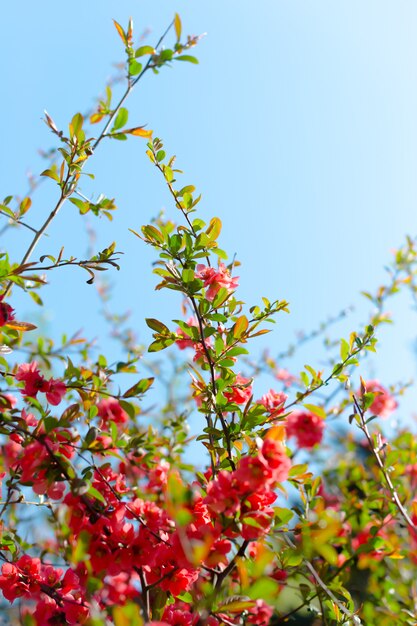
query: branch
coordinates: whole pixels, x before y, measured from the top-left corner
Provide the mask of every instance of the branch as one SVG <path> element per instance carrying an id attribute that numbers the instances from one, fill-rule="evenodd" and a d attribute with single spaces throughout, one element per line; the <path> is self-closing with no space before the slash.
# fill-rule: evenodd
<path id="1" fill-rule="evenodd" d="M 365 418 L 365 413 L 354 394 L 353 396 L 354 404 L 360 419 L 359 427 L 365 435 L 372 453 L 383 475 L 388 488 L 391 494 L 392 500 L 395 504 L 400 514 L 408 526 L 415 532 L 417 531 L 417 525 L 413 522 L 401 501 L 378 449 L 375 446 L 368 428 Z"/>
<path id="2" fill-rule="evenodd" d="M 110 116 L 108 121 L 93 145 L 89 153 L 81 165 L 78 174 L 70 174 L 70 168 L 68 168 L 68 173 L 65 181 L 62 185 L 61 192 L 58 202 L 41 227 L 37 231 L 19 265 L 25 264 L 29 260 L 40 239 L 44 234 L 61 209 L 65 202 L 75 191 L 79 174 L 85 165 L 105 136 L 108 129 L 128 96 L 134 87 L 150 68 L 152 56 L 147 63 L 137 78 L 132 82 L 128 81 L 128 87 L 114 110 Z M 172 21 L 157 43 L 156 48 L 159 47 L 173 25 Z M 6 297 L 9 293 L 13 284 L 10 280 L 6 287 L 3 297 Z"/>

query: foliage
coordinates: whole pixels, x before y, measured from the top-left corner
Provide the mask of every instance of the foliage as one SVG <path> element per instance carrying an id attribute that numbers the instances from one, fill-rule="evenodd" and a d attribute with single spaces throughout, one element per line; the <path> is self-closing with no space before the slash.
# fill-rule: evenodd
<path id="1" fill-rule="evenodd" d="M 135 46 L 131 19 L 126 29 L 114 22 L 126 51 L 125 90 L 117 101 L 110 85 L 88 118 L 76 112 L 65 132 L 45 113 L 45 121 L 60 146 L 49 153 L 51 163 L 40 175 L 56 184 L 58 200 L 38 230 L 29 223 L 33 198 L 5 198 L 0 208 L 5 227 L 30 228 L 34 238 L 19 262 L 4 248 L 0 258 L 1 299 L 0 303 L 1 357 L 0 421 L 3 490 L 0 506 L 0 585 L 10 623 L 39 624 L 137 625 L 148 623 L 225 625 L 240 624 L 416 624 L 414 570 L 417 562 L 417 439 L 404 430 L 387 442 L 378 421 L 390 417 L 405 386 L 387 388 L 378 381 L 361 379 L 360 389 L 351 389 L 351 375 L 368 353 L 376 351 L 376 330 L 389 319 L 384 306 L 401 288 L 416 293 L 417 249 L 411 238 L 396 253 L 387 284 L 366 296 L 375 308 L 364 328 L 330 346 L 328 366 L 322 371 L 308 365 L 297 375 L 283 368 L 284 351 L 276 361 L 267 354 L 256 361 L 249 349 L 253 339 L 269 332 L 269 324 L 290 311 L 287 301 L 264 299 L 250 308 L 238 298 L 237 266 L 219 246 L 222 224 L 217 216 L 206 223 L 197 215 L 200 198 L 193 185 L 180 183 L 182 173 L 159 138 L 139 124 L 128 125 L 127 97 L 142 77 L 179 61 L 198 62 L 189 54 L 199 37 L 182 38 L 181 18 L 177 15 L 156 46 Z M 150 423 L 142 402 L 151 386 L 164 378 L 159 369 L 150 377 L 131 333 L 121 338 L 125 359 L 114 364 L 94 352 L 91 343 L 77 335 L 57 345 L 46 335 L 31 339 L 35 324 L 21 320 L 10 304 L 14 290 L 22 290 L 42 307 L 41 291 L 53 269 L 74 265 L 86 271 L 91 285 L 100 271 L 119 269 L 120 255 L 114 242 L 88 259 L 64 258 L 63 250 L 33 260 L 36 246 L 68 199 L 81 213 L 112 219 L 116 201 L 101 195 L 96 202 L 81 194 L 80 179 L 103 140 L 147 139 L 146 154 L 170 192 L 179 224 L 160 216 L 133 234 L 155 250 L 157 288 L 178 291 L 183 301 L 183 317 L 173 321 L 146 319 L 154 337 L 147 352 L 178 351 L 170 386 L 187 371 L 190 382 L 186 398 L 172 393 L 166 406 L 159 406 L 159 421 Z M 197 409 L 205 420 L 195 443 L 205 455 L 200 469 L 187 463 L 189 414 Z M 257 379 L 265 370 L 274 376 L 274 387 L 259 399 L 253 394 Z M 35 525 L 29 529 L 22 510 L 31 509 Z M 175 39 L 171 49 L 162 45 L 172 31 Z M 340 437 L 340 425 L 350 423 L 346 436 Z M 103 124 L 95 140 L 91 125 Z M 322 448 L 328 457 L 325 464 L 319 459 Z M 134 383 L 126 384 L 126 374 L 134 375 Z M 117 328 L 119 319 L 107 314 Z"/>

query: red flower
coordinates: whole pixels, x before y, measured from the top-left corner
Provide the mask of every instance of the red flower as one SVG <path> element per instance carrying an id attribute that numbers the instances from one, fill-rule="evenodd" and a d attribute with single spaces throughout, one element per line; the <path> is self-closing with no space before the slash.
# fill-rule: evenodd
<path id="1" fill-rule="evenodd" d="M 308 449 L 313 448 L 316 444 L 320 443 L 323 437 L 324 425 L 324 421 L 316 415 L 310 412 L 295 411 L 287 417 L 286 430 L 288 437 L 296 437 L 298 447 Z"/>
<path id="2" fill-rule="evenodd" d="M 266 436 L 263 442 L 261 450 L 261 454 L 270 468 L 272 472 L 274 482 L 280 483 L 287 480 L 289 471 L 291 467 L 291 461 L 286 452 L 285 448 L 282 443 Z"/>
<path id="3" fill-rule="evenodd" d="M 32 363 L 25 363 L 19 366 L 15 377 L 17 381 L 21 381 L 25 383 L 24 388 L 20 391 L 23 395 L 36 398 L 37 393 L 49 390 L 49 384 L 40 373 L 37 362 L 33 361 Z"/>
<path id="4" fill-rule="evenodd" d="M 259 626 L 268 626 L 268 625 L 273 614 L 273 610 L 270 606 L 266 604 L 264 600 L 258 599 L 255 606 L 249 609 L 249 614 L 247 618 L 246 622 L 250 624 L 255 624 Z"/>
<path id="5" fill-rule="evenodd" d="M 259 403 L 265 406 L 265 407 L 269 412 L 271 417 L 275 417 L 284 412 L 284 406 L 286 401 L 288 397 L 284 392 L 276 392 L 271 389 L 268 393 L 263 395 Z"/>
<path id="6" fill-rule="evenodd" d="M 235 381 L 231 387 L 231 392 L 225 392 L 224 395 L 229 402 L 239 404 L 246 404 L 252 395 L 252 390 L 251 379 L 246 378 L 238 374 L 236 377 Z"/>
<path id="7" fill-rule="evenodd" d="M 98 415 L 101 419 L 100 428 L 106 427 L 109 421 L 112 421 L 117 424 L 123 424 L 127 422 L 129 418 L 127 414 L 116 399 L 111 397 L 101 400 L 97 406 L 98 408 Z"/>
<path id="8" fill-rule="evenodd" d="M 5 325 L 9 322 L 14 320 L 15 319 L 14 310 L 10 305 L 6 303 L 1 301 L 1 297 L 0 299 L 0 327 L 4 326 Z"/>
<path id="9" fill-rule="evenodd" d="M 218 292 L 222 288 L 227 289 L 229 293 L 233 292 L 238 286 L 238 277 L 231 277 L 230 272 L 223 263 L 219 263 L 218 270 L 201 264 L 197 265 L 197 271 L 195 276 L 204 282 L 204 287 L 208 288 L 206 292 L 206 298 L 211 301 L 215 298 Z"/>
<path id="10" fill-rule="evenodd" d="M 52 378 L 47 382 L 48 388 L 45 392 L 47 401 L 54 406 L 58 405 L 61 401 L 66 392 L 66 385 L 62 381 Z"/>

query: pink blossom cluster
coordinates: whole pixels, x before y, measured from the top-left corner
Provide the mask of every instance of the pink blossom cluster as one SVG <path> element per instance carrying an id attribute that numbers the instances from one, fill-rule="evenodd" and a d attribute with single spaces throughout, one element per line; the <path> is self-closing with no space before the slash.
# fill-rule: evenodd
<path id="1" fill-rule="evenodd" d="M 58 623 L 57 618 L 62 623 L 74 625 L 83 624 L 86 620 L 89 614 L 78 576 L 69 567 L 64 574 L 63 569 L 42 563 L 39 558 L 34 558 L 28 555 L 23 555 L 15 563 L 7 562 L 2 565 L 0 577 L 0 588 L 5 598 L 11 602 L 18 598 L 25 597 L 37 600 L 34 616 L 38 624 Z"/>
<path id="2" fill-rule="evenodd" d="M 214 514 L 221 514 L 232 520 L 239 521 L 240 535 L 247 540 L 258 539 L 268 531 L 272 522 L 274 513 L 271 506 L 277 497 L 273 487 L 287 479 L 291 463 L 281 442 L 267 437 L 259 447 L 257 456 L 245 456 L 241 458 L 235 470 L 231 472 L 221 470 L 213 481 L 208 483 L 206 496 L 203 501 Z M 229 533 L 234 536 L 233 526 L 228 523 Z"/>
<path id="3" fill-rule="evenodd" d="M 26 440 L 17 433 L 11 435 L 9 443 L 4 446 L 4 450 L 9 467 L 20 473 L 20 483 L 30 485 L 35 493 L 39 495 L 45 494 L 54 500 L 59 500 L 63 495 L 66 486 L 65 461 L 59 466 L 55 458 L 70 459 L 74 456 L 74 445 L 76 438 L 69 429 L 55 429 L 46 435 L 44 429 L 40 427 L 35 440 Z M 29 425 L 36 426 L 38 422 L 33 415 L 22 410 L 22 416 Z"/>
<path id="4" fill-rule="evenodd" d="M 317 444 L 321 443 L 323 437 L 325 425 L 324 420 L 320 417 L 308 411 L 294 411 L 287 417 L 285 426 L 288 437 L 293 437 L 296 439 L 298 447 L 301 448 L 311 449 Z"/>
<path id="5" fill-rule="evenodd" d="M 238 374 L 232 386 L 231 387 L 231 391 L 225 392 L 224 395 L 228 401 L 228 402 L 238 404 L 245 404 L 249 401 L 252 396 L 252 379 L 246 378 L 239 374 Z"/>
<path id="6" fill-rule="evenodd" d="M 45 393 L 47 401 L 54 406 L 58 405 L 61 401 L 66 392 L 66 386 L 62 381 L 53 378 L 46 380 L 40 373 L 37 362 L 33 360 L 33 362 L 20 365 L 17 370 L 15 377 L 17 381 L 25 382 L 21 393 L 25 396 L 36 398 L 38 392 Z"/>
<path id="7" fill-rule="evenodd" d="M 283 392 L 277 392 L 271 389 L 265 394 L 264 394 L 259 402 L 261 404 L 266 408 L 270 415 L 270 418 L 274 418 L 284 413 L 285 407 L 285 403 L 288 398 L 287 394 Z"/>
<path id="8" fill-rule="evenodd" d="M 180 350 L 190 348 L 194 349 L 195 353 L 193 359 L 194 362 L 204 361 L 205 363 L 207 360 L 207 356 L 205 350 L 201 341 L 196 341 L 190 338 L 181 328 L 177 328 L 176 333 L 181 338 L 176 340 L 176 344 Z M 186 320 L 189 326 L 198 327 L 198 322 L 196 317 L 192 316 Z M 212 347 L 212 342 L 211 337 L 205 338 L 205 343 L 206 347 Z"/>
<path id="9" fill-rule="evenodd" d="M 217 270 L 215 268 L 206 266 L 202 264 L 197 265 L 196 277 L 203 281 L 206 292 L 206 298 L 211 301 L 213 301 L 220 289 L 224 288 L 231 294 L 238 286 L 238 277 L 232 277 L 229 270 L 223 263 L 219 263 L 219 266 Z"/>

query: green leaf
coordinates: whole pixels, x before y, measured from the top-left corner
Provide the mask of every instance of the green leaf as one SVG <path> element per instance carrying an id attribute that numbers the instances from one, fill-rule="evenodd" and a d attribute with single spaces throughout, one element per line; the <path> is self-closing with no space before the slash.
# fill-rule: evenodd
<path id="1" fill-rule="evenodd" d="M 71 137 L 76 136 L 77 138 L 79 137 L 82 130 L 84 119 L 81 113 L 76 113 L 73 117 L 70 123 L 69 128 L 70 135 Z"/>
<path id="2" fill-rule="evenodd" d="M 56 171 L 52 169 L 46 169 L 39 175 L 42 176 L 48 177 L 58 182 L 60 182 L 60 180 L 58 176 Z"/>
<path id="3" fill-rule="evenodd" d="M 142 64 L 137 61 L 133 59 L 130 59 L 129 64 L 129 72 L 130 76 L 137 76 L 141 72 L 143 67 Z"/>
<path id="4" fill-rule="evenodd" d="M 158 320 L 153 318 L 145 318 L 145 322 L 149 328 L 156 331 L 157 332 L 163 334 L 169 334 L 170 332 L 169 328 L 164 324 Z"/>
<path id="5" fill-rule="evenodd" d="M 348 358 L 349 354 L 349 345 L 347 341 L 343 339 L 341 339 L 340 354 L 341 360 L 344 361 Z"/>
<path id="6" fill-rule="evenodd" d="M 150 241 L 154 241 L 161 244 L 164 243 L 164 238 L 161 232 L 156 228 L 152 225 L 145 225 L 147 226 L 142 226 L 142 228 L 141 229 L 146 238 L 150 240 Z"/>
<path id="7" fill-rule="evenodd" d="M 134 385 L 127 390 L 123 395 L 124 399 L 125 398 L 141 395 L 143 394 L 150 388 L 154 381 L 153 377 L 141 379 Z"/>
<path id="8" fill-rule="evenodd" d="M 125 126 L 128 120 L 128 111 L 125 107 L 121 107 L 116 116 L 111 132 L 115 131 Z"/>
<path id="9" fill-rule="evenodd" d="M 119 403 L 122 408 L 129 416 L 132 420 L 135 418 L 135 409 L 133 405 L 129 402 L 124 401 L 126 400 L 119 399 Z"/>
<path id="10" fill-rule="evenodd" d="M 315 415 L 323 419 L 327 418 L 326 417 L 326 413 L 323 407 L 321 407 L 311 404 L 304 404 L 303 406 L 309 411 Z"/>
<path id="11" fill-rule="evenodd" d="M 88 552 L 88 548 L 90 543 L 91 537 L 90 533 L 85 530 L 81 530 L 77 538 L 77 542 L 72 554 L 72 558 L 71 559 L 72 563 L 77 564 L 83 561 Z"/>
<path id="12" fill-rule="evenodd" d="M 186 185 L 188 186 L 185 186 L 179 191 L 175 194 L 179 197 L 182 197 L 183 195 L 188 193 L 189 194 L 193 193 L 195 190 L 195 186 L 191 185 Z"/>
<path id="13" fill-rule="evenodd" d="M 142 46 L 137 49 L 135 55 L 136 58 L 146 55 L 150 54 L 151 55 L 155 54 L 155 50 L 152 46 L 146 45 L 147 46 Z"/>
<path id="14" fill-rule="evenodd" d="M 277 594 L 279 590 L 279 583 L 271 578 L 264 577 L 257 580 L 253 582 L 247 592 L 250 597 L 254 599 L 262 599 L 266 601 L 273 598 L 275 599 Z"/>
<path id="15" fill-rule="evenodd" d="M 182 279 L 185 284 L 190 283 L 193 281 L 194 281 L 195 275 L 194 270 L 190 269 L 184 269 L 182 272 Z"/>
<path id="16" fill-rule="evenodd" d="M 41 298 L 38 293 L 31 290 L 29 293 L 30 297 L 34 300 L 34 302 L 40 306 L 44 305 L 43 304 L 43 302 Z"/>
<path id="17" fill-rule="evenodd" d="M 163 171 L 165 178 L 169 183 L 173 181 L 174 177 L 173 171 L 172 171 L 171 167 L 165 165 Z"/>
<path id="18" fill-rule="evenodd" d="M 91 486 L 88 490 L 87 494 L 91 497 L 101 502 L 102 504 L 107 505 L 107 502 L 105 498 L 96 488 Z"/>
<path id="19" fill-rule="evenodd" d="M 115 626 L 143 626 L 144 621 L 141 615 L 140 608 L 138 605 L 132 602 L 130 602 L 122 606 L 117 606 L 113 607 L 112 612 L 112 620 Z"/>
<path id="20" fill-rule="evenodd" d="M 148 352 L 157 352 L 162 350 L 168 347 L 174 343 L 174 339 L 166 339 L 162 340 L 157 340 L 150 344 L 148 348 Z"/>
<path id="21" fill-rule="evenodd" d="M 188 62 L 195 64 L 199 64 L 199 62 L 197 58 L 193 56 L 189 55 L 179 55 L 181 56 L 177 56 L 176 59 L 177 60 Z"/>

